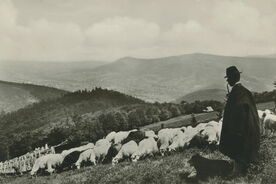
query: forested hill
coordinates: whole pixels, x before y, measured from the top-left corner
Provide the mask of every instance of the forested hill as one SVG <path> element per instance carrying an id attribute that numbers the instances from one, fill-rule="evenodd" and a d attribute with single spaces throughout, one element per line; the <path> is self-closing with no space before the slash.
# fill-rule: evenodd
<path id="1" fill-rule="evenodd" d="M 7 112 L 9 112 L 17 110 L 26 106 L 30 104 L 44 100 L 56 98 L 63 96 L 67 91 L 45 86 L 36 85 L 23 83 L 18 83 L 2 81 L 0 79 L 0 111 Z"/>
<path id="2" fill-rule="evenodd" d="M 0 118 L 0 135 L 3 134 L 16 133 L 24 131 L 29 131 L 49 125 L 49 126 L 53 126 L 64 121 L 70 117 L 76 115 L 80 115 L 106 109 L 113 107 L 130 104 L 144 103 L 142 100 L 114 91 L 98 88 L 96 88 L 90 91 L 85 90 L 81 91 L 77 91 L 72 93 L 68 93 L 61 97 L 56 99 L 42 101 L 18 110 L 14 112 L 8 113 Z"/>
<path id="3" fill-rule="evenodd" d="M 115 91 L 100 88 L 96 88 L 91 90 L 84 90 L 68 93 L 59 98 L 38 102 L 21 109 L 0 116 L 0 160 L 12 158 L 26 153 L 47 143 L 49 145 L 56 145 L 68 139 L 68 148 L 79 145 L 84 141 L 90 141 L 94 142 L 104 136 L 109 132 L 114 131 L 127 130 L 147 125 L 153 123 L 166 120 L 182 115 L 202 112 L 207 106 L 211 106 L 217 111 L 221 111 L 223 104 L 215 101 L 198 102 L 189 104 L 157 103 L 149 103 L 131 96 L 126 95 Z"/>

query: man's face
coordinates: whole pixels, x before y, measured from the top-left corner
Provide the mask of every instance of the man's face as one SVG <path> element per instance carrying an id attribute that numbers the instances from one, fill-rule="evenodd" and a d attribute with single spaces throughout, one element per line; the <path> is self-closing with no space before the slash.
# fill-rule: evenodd
<path id="1" fill-rule="evenodd" d="M 227 80 L 228 83 L 231 87 L 235 85 L 236 81 L 231 77 L 228 77 Z"/>

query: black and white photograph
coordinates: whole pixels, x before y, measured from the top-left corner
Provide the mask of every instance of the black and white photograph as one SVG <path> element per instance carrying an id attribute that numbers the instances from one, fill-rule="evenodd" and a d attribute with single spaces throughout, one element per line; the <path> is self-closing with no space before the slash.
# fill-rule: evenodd
<path id="1" fill-rule="evenodd" d="M 276 184 L 276 8 L 276 0 L 0 0 L 0 184 L 197 184 Z"/>

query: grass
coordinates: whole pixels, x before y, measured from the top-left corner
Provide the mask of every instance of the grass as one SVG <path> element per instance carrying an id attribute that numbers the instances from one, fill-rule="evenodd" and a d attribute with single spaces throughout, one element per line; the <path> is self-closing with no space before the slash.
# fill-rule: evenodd
<path id="1" fill-rule="evenodd" d="M 156 132 L 161 129 L 161 125 L 164 124 L 164 128 L 172 128 L 184 126 L 187 126 L 191 124 L 191 115 L 183 115 L 164 121 L 162 121 L 141 127 L 141 130 L 146 130 L 148 129 L 156 131 Z M 217 113 L 219 113 L 215 111 L 213 112 L 207 113 L 203 113 L 195 114 L 196 119 L 198 123 L 201 122 L 206 122 L 217 118 Z"/>
<path id="2" fill-rule="evenodd" d="M 261 110 L 270 109 L 274 109 L 275 105 L 274 106 L 274 101 L 270 101 L 270 102 L 259 103 L 255 105 L 257 105 L 257 109 Z"/>
<path id="3" fill-rule="evenodd" d="M 185 167 L 187 160 L 194 154 L 199 152 L 205 157 L 217 159 L 228 159 L 217 151 L 211 152 L 209 149 L 204 151 L 196 148 L 192 148 L 181 152 L 171 154 L 171 155 L 162 157 L 158 156 L 154 158 L 149 158 L 136 163 L 126 162 L 119 163 L 118 165 L 114 166 L 110 164 L 85 167 L 78 170 L 72 170 L 57 174 L 56 173 L 50 176 L 39 176 L 36 178 L 32 178 L 27 174 L 20 176 L 12 176 L 0 177 L 0 183 L 25 184 L 83 184 L 124 183 L 128 184 L 137 183 L 156 183 L 160 184 L 175 183 L 175 184 L 186 183 L 183 177 L 188 168 Z M 276 183 L 276 174 L 275 170 L 276 166 L 276 137 L 271 138 L 266 138 L 262 140 L 260 154 L 261 152 L 260 161 L 257 165 L 251 166 L 247 175 L 242 177 L 234 178 L 230 180 L 225 180 L 219 177 L 210 178 L 209 180 L 200 182 L 201 183 L 224 184 L 244 183 L 248 184 L 255 183 Z"/>

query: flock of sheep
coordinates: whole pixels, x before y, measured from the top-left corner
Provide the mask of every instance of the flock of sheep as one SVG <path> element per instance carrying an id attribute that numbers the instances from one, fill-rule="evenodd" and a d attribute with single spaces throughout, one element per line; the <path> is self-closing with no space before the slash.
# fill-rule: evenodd
<path id="1" fill-rule="evenodd" d="M 222 124 L 222 119 L 219 122 L 213 121 L 206 123 L 200 123 L 195 127 L 190 126 L 177 128 L 166 128 L 159 130 L 157 134 L 152 130 L 142 131 L 136 129 L 128 131 L 111 132 L 105 137 L 97 141 L 95 144 L 91 143 L 78 147 L 67 150 L 64 150 L 60 153 L 54 153 L 53 149 L 45 154 L 40 156 L 39 158 L 33 157 L 33 164 L 27 165 L 29 166 L 29 170 L 25 169 L 23 172 L 20 166 L 15 167 L 10 160 L 0 164 L 0 173 L 4 174 L 17 172 L 16 168 L 19 168 L 20 172 L 21 173 L 30 171 L 30 165 L 32 165 L 30 175 L 35 175 L 40 171 L 52 174 L 55 171 L 60 172 L 67 169 L 79 168 L 86 164 L 111 163 L 115 165 L 126 159 L 136 162 L 147 157 L 152 157 L 158 154 L 162 155 L 162 156 L 168 152 L 182 150 L 198 144 L 212 145 L 217 146 L 219 143 Z M 268 110 L 262 111 L 258 110 L 261 126 L 266 134 L 269 129 L 273 133 L 276 129 L 276 115 Z"/>
<path id="2" fill-rule="evenodd" d="M 47 144 L 46 145 L 41 147 L 35 148 L 35 150 L 27 153 L 18 157 L 12 158 L 14 159 L 7 160 L 3 162 L 0 162 L 0 174 L 8 174 L 23 173 L 27 172 L 31 170 L 36 160 L 37 159 L 43 155 L 48 154 L 55 153 L 54 147 L 50 147 L 50 149 Z"/>

